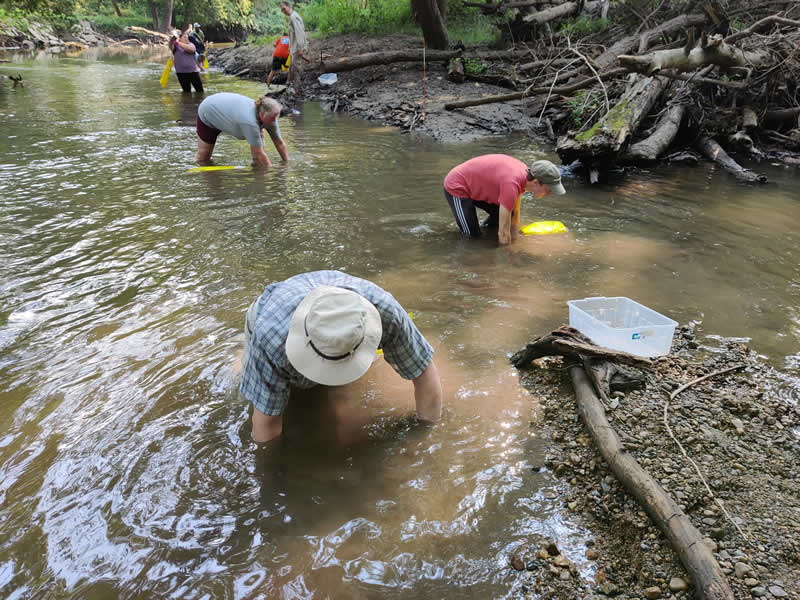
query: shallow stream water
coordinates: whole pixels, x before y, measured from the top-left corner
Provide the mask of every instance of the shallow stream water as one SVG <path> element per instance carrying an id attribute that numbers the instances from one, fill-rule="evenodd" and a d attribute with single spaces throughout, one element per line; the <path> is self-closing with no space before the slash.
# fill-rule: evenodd
<path id="1" fill-rule="evenodd" d="M 594 296 L 627 296 L 712 336 L 747 337 L 765 359 L 794 375 L 800 368 L 800 180 L 795 170 L 760 164 L 772 184 L 745 188 L 711 166 L 658 168 L 597 187 L 566 179 L 567 196 L 523 201 L 523 221 L 561 219 L 568 234 L 526 237 L 510 249 L 460 238 L 441 192 L 442 178 L 453 165 L 480 153 L 505 152 L 526 160 L 554 157 L 521 136 L 450 147 L 326 112 L 311 102 L 279 122 L 292 160 L 265 172 L 252 170 L 247 144 L 222 135 L 214 155 L 218 163 L 244 168 L 191 174 L 196 143 L 193 125 L 200 96 L 181 94 L 174 76 L 165 90 L 157 83 L 165 57 L 148 52 L 95 50 L 71 57 L 9 55 L 0 73 L 23 73 L 24 89 L 0 80 L 0 592 L 3 598 L 354 598 L 513 597 L 518 589 L 507 559 L 516 547 L 540 535 L 551 537 L 590 575 L 582 555 L 589 533 L 565 515 L 555 479 L 542 469 L 546 444 L 537 434 L 537 399 L 522 388 L 506 356 L 567 320 L 566 300 Z M 426 430 L 412 424 L 412 387 L 380 362 L 340 400 L 355 426 L 333 433 L 326 424 L 331 399 L 318 392 L 295 399 L 284 440 L 259 454 L 248 446 L 247 407 L 236 395 L 230 371 L 242 344 L 243 311 L 267 284 L 303 271 L 333 268 L 373 280 L 395 294 L 436 349 L 447 401 L 442 423 Z M 212 72 L 205 75 L 207 91 L 235 91 L 256 97 L 262 86 Z"/>

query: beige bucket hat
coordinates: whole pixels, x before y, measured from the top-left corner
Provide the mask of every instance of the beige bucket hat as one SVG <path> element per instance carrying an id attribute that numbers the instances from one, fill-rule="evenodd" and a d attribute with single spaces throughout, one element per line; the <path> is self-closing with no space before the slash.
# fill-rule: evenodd
<path id="1" fill-rule="evenodd" d="M 291 319 L 285 347 L 289 361 L 303 376 L 317 383 L 333 386 L 342 385 L 356 380 L 368 370 L 374 359 L 382 337 L 382 328 L 380 316 L 375 306 L 360 295 L 347 289 L 328 286 L 320 286 L 311 290 L 297 307 Z"/>

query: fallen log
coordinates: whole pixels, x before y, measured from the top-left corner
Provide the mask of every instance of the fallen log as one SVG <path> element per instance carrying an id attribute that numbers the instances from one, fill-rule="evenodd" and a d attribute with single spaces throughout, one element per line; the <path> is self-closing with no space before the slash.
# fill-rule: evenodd
<path id="1" fill-rule="evenodd" d="M 702 24 L 706 22 L 706 16 L 700 13 L 685 15 L 681 15 L 663 23 L 643 33 L 628 36 L 615 43 L 598 57 L 595 61 L 598 70 L 606 70 L 615 64 L 619 55 L 628 53 L 639 47 L 643 37 L 649 44 L 649 40 L 659 36 Z"/>
<path id="2" fill-rule="evenodd" d="M 710 160 L 717 163 L 723 168 L 734 175 L 740 181 L 748 183 L 767 183 L 767 177 L 746 169 L 740 165 L 726 153 L 724 149 L 713 139 L 705 136 L 701 136 L 696 140 L 695 145 L 700 152 Z"/>
<path id="3" fill-rule="evenodd" d="M 628 155 L 629 159 L 650 162 L 655 161 L 664 153 L 674 140 L 677 135 L 686 113 L 686 106 L 680 102 L 670 106 L 658 122 L 654 131 L 649 137 L 631 146 Z"/>
<path id="4" fill-rule="evenodd" d="M 794 122 L 800 118 L 800 107 L 795 107 L 791 108 L 768 111 L 764 116 L 763 121 L 764 125 L 771 125 Z"/>
<path id="5" fill-rule="evenodd" d="M 461 49 L 445 50 L 424 50 L 420 48 L 404 50 L 366 53 L 359 55 L 330 59 L 324 58 L 318 63 L 309 67 L 308 71 L 333 72 L 343 72 L 371 66 L 384 65 L 400 62 L 446 62 L 454 58 L 461 57 L 467 55 L 483 60 L 492 60 L 515 61 L 532 56 L 531 52 L 527 50 L 469 52 Z"/>
<path id="6" fill-rule="evenodd" d="M 171 36 L 167 34 L 160 32 L 151 30 L 137 26 L 128 26 L 126 29 L 136 32 L 144 33 L 151 36 L 156 37 L 165 41 L 169 41 Z"/>
<path id="7" fill-rule="evenodd" d="M 575 393 L 578 412 L 601 455 L 625 489 L 635 498 L 655 524 L 659 527 L 675 549 L 694 584 L 700 600 L 733 600 L 734 596 L 720 567 L 698 531 L 688 517 L 660 485 L 626 450 L 606 417 L 601 397 L 606 395 L 595 376 L 593 380 L 587 370 L 606 370 L 597 361 L 610 364 L 606 359 L 594 357 L 588 367 L 575 364 L 576 358 L 587 362 L 582 353 L 560 352 L 557 346 L 568 340 L 580 346 L 586 346 L 587 338 L 572 328 L 562 326 L 547 336 L 542 336 L 512 356 L 512 363 L 519 368 L 529 365 L 528 357 L 563 354 L 573 363 L 569 370 Z"/>
<path id="8" fill-rule="evenodd" d="M 527 97 L 542 94 L 565 95 L 591 86 L 597 83 L 597 78 L 591 77 L 577 82 L 571 85 L 559 87 L 542 86 L 542 87 L 529 88 L 522 92 L 517 92 L 510 94 L 497 95 L 478 98 L 447 103 L 443 106 L 447 110 L 451 110 L 494 103 L 518 100 Z M 601 79 L 605 80 L 627 74 L 629 72 L 624 69 L 616 69 L 600 74 Z"/>
<path id="9" fill-rule="evenodd" d="M 556 5 L 546 9 L 527 14 L 522 19 L 524 23 L 544 24 L 556 19 L 568 17 L 579 12 L 579 4 L 575 2 L 564 2 L 566 3 Z"/>
<path id="10" fill-rule="evenodd" d="M 614 107 L 588 130 L 572 137 L 568 135 L 560 137 L 555 148 L 564 163 L 568 164 L 579 159 L 585 164 L 615 162 L 621 152 L 626 146 L 667 85 L 661 79 L 652 77 L 640 77 L 620 98 Z"/>
<path id="11" fill-rule="evenodd" d="M 734 600 L 734 595 L 722 570 L 700 534 L 688 517 L 658 483 L 623 447 L 618 436 L 606 418 L 605 411 L 582 366 L 571 366 L 569 371 L 575 392 L 578 411 L 596 446 L 616 477 L 630 494 L 637 500 L 651 519 L 665 535 L 679 556 L 694 584 L 699 598 L 703 600 Z"/>
<path id="12" fill-rule="evenodd" d="M 681 72 L 692 71 L 700 67 L 713 64 L 724 68 L 739 67 L 743 68 L 762 67 L 769 67 L 775 62 L 771 53 L 766 50 L 749 51 L 741 49 L 726 43 L 721 36 L 713 36 L 693 47 L 688 53 L 682 48 L 655 51 L 645 55 L 618 55 L 619 64 L 633 71 L 649 75 L 654 74 L 666 69 L 671 69 Z"/>

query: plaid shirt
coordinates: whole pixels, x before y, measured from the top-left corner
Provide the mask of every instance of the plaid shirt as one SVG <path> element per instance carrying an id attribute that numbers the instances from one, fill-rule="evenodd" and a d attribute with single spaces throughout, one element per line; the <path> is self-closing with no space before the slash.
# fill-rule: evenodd
<path id="1" fill-rule="evenodd" d="M 289 400 L 290 386 L 308 388 L 317 384 L 299 373 L 291 364 L 286 354 L 285 346 L 292 314 L 309 291 L 318 286 L 340 287 L 357 293 L 372 303 L 380 314 L 382 326 L 382 339 L 379 347 L 383 349 L 385 359 L 401 377 L 410 380 L 419 377 L 432 361 L 433 350 L 402 307 L 390 294 L 371 282 L 336 271 L 318 271 L 298 275 L 281 282 L 270 284 L 248 312 L 245 325 L 246 346 L 243 361 L 243 373 L 240 389 L 241 394 L 264 414 L 273 416 L 282 414 Z"/>

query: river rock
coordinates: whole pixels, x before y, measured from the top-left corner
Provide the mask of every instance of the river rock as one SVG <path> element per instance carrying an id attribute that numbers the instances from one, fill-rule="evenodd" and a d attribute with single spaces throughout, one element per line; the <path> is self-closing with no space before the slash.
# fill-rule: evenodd
<path id="1" fill-rule="evenodd" d="M 751 589 L 751 594 L 755 597 L 762 597 L 766 595 L 768 591 L 764 588 L 759 586 L 760 587 L 755 587 Z"/>
<path id="2" fill-rule="evenodd" d="M 556 566 L 564 568 L 569 568 L 570 564 L 569 559 L 562 555 L 557 555 L 553 562 Z"/>
<path id="3" fill-rule="evenodd" d="M 684 591 L 688 589 L 688 585 L 686 581 L 679 577 L 672 577 L 669 583 L 669 587 L 670 591 L 674 593 Z"/>
<path id="4" fill-rule="evenodd" d="M 516 553 L 511 557 L 510 562 L 511 566 L 517 571 L 521 571 L 525 569 L 525 565 L 521 553 Z"/>
<path id="5" fill-rule="evenodd" d="M 734 573 L 736 578 L 740 579 L 744 578 L 749 575 L 751 575 L 753 571 L 751 565 L 741 562 L 736 562 L 734 566 Z"/>
<path id="6" fill-rule="evenodd" d="M 788 596 L 787 592 L 781 587 L 776 585 L 773 585 L 768 588 L 769 593 L 776 598 L 784 598 Z"/>
<path id="7" fill-rule="evenodd" d="M 661 596 L 661 592 L 660 588 L 656 586 L 645 588 L 644 592 L 644 596 L 649 600 L 656 600 Z"/>

